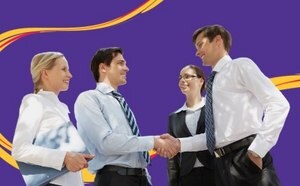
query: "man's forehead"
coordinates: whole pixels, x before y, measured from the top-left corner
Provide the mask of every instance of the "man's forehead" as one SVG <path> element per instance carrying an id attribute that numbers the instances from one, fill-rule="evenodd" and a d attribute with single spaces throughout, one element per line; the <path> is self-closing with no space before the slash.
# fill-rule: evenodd
<path id="1" fill-rule="evenodd" d="M 125 61 L 125 60 L 122 54 L 118 53 L 118 55 L 116 55 L 113 59 L 118 61 L 122 60 Z"/>
<path id="2" fill-rule="evenodd" d="M 195 41 L 196 45 L 197 44 L 203 41 L 205 38 L 203 35 L 203 33 L 202 33 L 198 35 Z"/>

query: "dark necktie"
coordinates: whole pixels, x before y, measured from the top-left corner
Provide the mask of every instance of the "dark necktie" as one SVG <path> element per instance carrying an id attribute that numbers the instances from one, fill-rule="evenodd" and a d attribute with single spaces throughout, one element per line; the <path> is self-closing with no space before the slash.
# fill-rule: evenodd
<path id="1" fill-rule="evenodd" d="M 132 131 L 133 135 L 140 136 L 140 134 L 136 120 L 132 111 L 129 107 L 128 103 L 126 102 L 124 97 L 118 92 L 117 91 L 113 91 L 112 93 L 113 97 L 117 99 L 121 106 L 125 114 L 128 121 L 130 127 Z M 150 162 L 150 157 L 148 151 L 143 151 L 142 154 L 144 158 L 148 165 Z"/>
<path id="2" fill-rule="evenodd" d="M 214 70 L 210 75 L 207 82 L 206 92 L 206 96 L 205 115 L 205 120 L 206 134 L 207 146 L 210 153 L 213 154 L 214 152 L 216 140 L 215 142 L 215 131 L 213 114 L 213 110 L 212 103 L 213 103 L 212 96 L 212 89 L 213 81 L 216 73 Z"/>

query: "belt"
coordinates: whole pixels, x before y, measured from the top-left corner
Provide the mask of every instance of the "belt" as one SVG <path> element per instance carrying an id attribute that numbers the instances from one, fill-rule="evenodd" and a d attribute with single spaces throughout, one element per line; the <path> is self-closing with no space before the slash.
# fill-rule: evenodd
<path id="1" fill-rule="evenodd" d="M 146 173 L 145 169 L 139 168 L 130 168 L 118 166 L 112 165 L 107 165 L 105 166 L 101 169 L 97 171 L 97 174 L 101 174 L 111 172 L 115 172 L 119 174 L 119 175 L 134 176 L 145 176 L 146 174 Z"/>
<path id="2" fill-rule="evenodd" d="M 216 158 L 221 158 L 219 157 L 225 156 L 225 155 L 234 151 L 250 145 L 254 139 L 256 135 L 256 134 L 252 135 L 251 135 L 240 140 L 223 147 L 219 148 L 214 150 L 214 154 Z"/>

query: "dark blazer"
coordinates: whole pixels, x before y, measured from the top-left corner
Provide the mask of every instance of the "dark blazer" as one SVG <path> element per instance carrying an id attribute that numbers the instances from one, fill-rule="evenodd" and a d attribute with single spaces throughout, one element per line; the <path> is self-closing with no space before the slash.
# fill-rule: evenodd
<path id="1" fill-rule="evenodd" d="M 189 174 L 193 168 L 194 164 L 195 164 L 196 158 L 206 167 L 212 170 L 214 166 L 213 163 L 213 157 L 206 149 L 205 151 L 191 152 L 178 153 L 177 155 L 172 158 L 168 160 L 168 177 L 170 186 L 177 186 L 179 182 L 179 177 Z M 168 130 L 169 134 L 177 138 L 188 137 L 192 136 L 185 122 L 186 111 L 181 111 L 177 113 L 173 113 L 169 115 L 169 119 Z M 204 106 L 201 110 L 200 117 L 198 121 L 197 127 L 196 134 L 205 133 L 205 122 L 204 116 L 205 118 Z"/>

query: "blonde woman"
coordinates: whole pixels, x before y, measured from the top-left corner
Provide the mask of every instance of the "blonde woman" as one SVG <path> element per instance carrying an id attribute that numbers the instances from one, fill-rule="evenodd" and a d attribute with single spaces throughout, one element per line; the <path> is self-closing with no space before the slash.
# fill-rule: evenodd
<path id="1" fill-rule="evenodd" d="M 34 86 L 34 92 L 24 96 L 20 107 L 18 120 L 13 141 L 12 155 L 17 161 L 54 169 L 61 170 L 65 167 L 70 171 L 50 181 L 47 185 L 82 186 L 83 184 L 80 170 L 88 166 L 87 160 L 94 157 L 91 155 L 68 151 L 71 149 L 67 144 L 71 142 L 75 143 L 80 147 L 84 146 L 82 140 L 76 136 L 77 131 L 75 131 L 75 136 L 69 134 L 70 130 L 66 123 L 70 123 L 68 106 L 58 99 L 59 92 L 68 90 L 70 81 L 72 76 L 69 70 L 68 62 L 62 53 L 56 52 L 45 52 L 34 55 L 31 64 L 31 73 Z M 45 139 L 40 136 L 45 136 L 52 139 L 45 146 L 37 145 L 37 139 L 42 139 L 39 143 L 45 143 Z"/>

